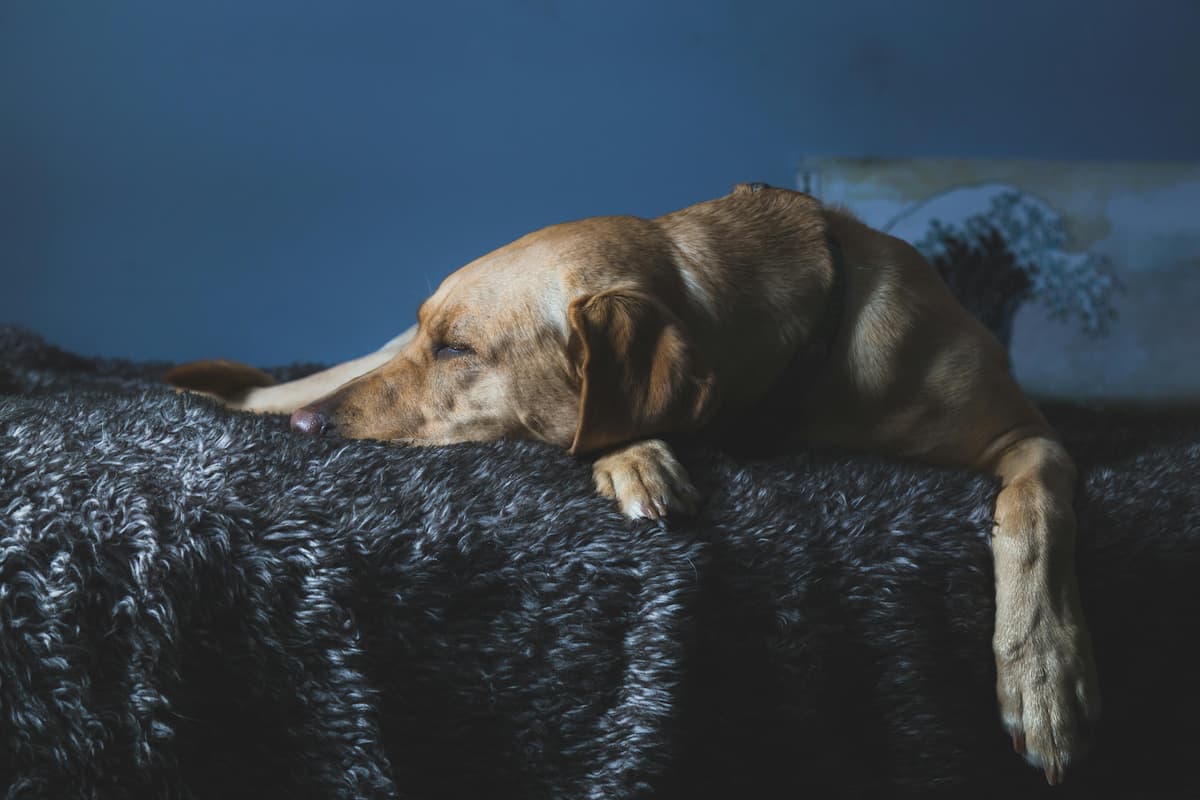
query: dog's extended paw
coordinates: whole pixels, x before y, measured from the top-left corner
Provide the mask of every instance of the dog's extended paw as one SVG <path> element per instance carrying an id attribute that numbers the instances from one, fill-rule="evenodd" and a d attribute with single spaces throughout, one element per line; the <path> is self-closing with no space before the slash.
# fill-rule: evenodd
<path id="1" fill-rule="evenodd" d="M 674 513 L 694 513 L 699 500 L 699 494 L 692 484 L 684 467 L 680 464 L 667 444 L 659 440 L 644 440 L 608 453 L 596 459 L 593 466 L 593 474 L 597 490 L 602 495 L 616 501 L 622 513 L 631 518 L 662 518 Z"/>
<path id="2" fill-rule="evenodd" d="M 1011 737 L 1014 749 L 1032 765 L 1042 768 L 1049 784 L 1060 784 L 1068 766 L 1087 750 L 1089 729 L 1099 717 L 1101 699 L 1088 635 L 1082 626 L 1045 614 L 1021 636 L 998 634 L 994 643 L 997 666 L 997 690 L 1002 720 Z"/>

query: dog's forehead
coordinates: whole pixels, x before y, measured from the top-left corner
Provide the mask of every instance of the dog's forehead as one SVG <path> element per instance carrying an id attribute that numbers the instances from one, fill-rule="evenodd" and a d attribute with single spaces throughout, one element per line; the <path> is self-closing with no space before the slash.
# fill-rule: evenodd
<path id="1" fill-rule="evenodd" d="M 422 308 L 421 322 L 444 328 L 455 324 L 549 327 L 569 333 L 568 304 L 577 296 L 605 289 L 611 283 L 628 281 L 630 271 L 637 271 L 646 252 L 660 248 L 665 238 L 653 221 L 632 217 L 594 217 L 540 229 L 475 260 L 448 276 Z"/>
<path id="2" fill-rule="evenodd" d="M 561 250 L 557 243 L 531 235 L 469 263 L 445 278 L 437 290 L 421 307 L 418 318 L 422 324 L 444 328 L 460 324 L 500 325 L 543 323 L 558 327 L 566 325 L 566 298 Z"/>

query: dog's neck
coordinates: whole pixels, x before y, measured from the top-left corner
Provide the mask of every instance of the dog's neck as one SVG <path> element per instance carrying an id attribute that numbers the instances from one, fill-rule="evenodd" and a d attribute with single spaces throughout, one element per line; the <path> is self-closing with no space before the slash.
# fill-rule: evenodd
<path id="1" fill-rule="evenodd" d="M 831 261 L 831 280 L 823 313 L 807 340 L 798 349 L 787 367 L 788 371 L 800 370 L 808 374 L 812 374 L 822 369 L 829 359 L 841 331 L 846 305 L 846 278 L 844 261 L 840 246 L 831 236 L 827 235 L 826 241 Z"/>
<path id="2" fill-rule="evenodd" d="M 702 435 L 705 440 L 713 442 L 730 451 L 750 456 L 763 457 L 789 451 L 806 440 L 804 426 L 798 423 L 816 388 L 829 380 L 834 352 L 846 333 L 847 278 L 840 248 L 835 240 L 829 239 L 827 244 L 832 258 L 833 278 L 825 307 L 810 336 L 798 347 L 772 384 L 749 408 L 725 408 Z"/>
<path id="3" fill-rule="evenodd" d="M 731 195 L 659 218 L 658 223 L 674 244 L 679 275 L 688 303 L 678 312 L 698 338 L 703 352 L 711 355 L 724 405 L 732 409 L 745 408 L 760 399 L 797 360 L 809 360 L 813 353 L 828 353 L 841 316 L 845 283 L 828 235 L 824 210 L 814 198 L 793 192 L 736 191 Z"/>

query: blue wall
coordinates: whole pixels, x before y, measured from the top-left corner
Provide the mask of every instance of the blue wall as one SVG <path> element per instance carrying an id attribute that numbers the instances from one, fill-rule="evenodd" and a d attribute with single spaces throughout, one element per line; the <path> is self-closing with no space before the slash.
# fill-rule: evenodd
<path id="1" fill-rule="evenodd" d="M 68 3 L 4 0 L 0 19 L 0 321 L 18 321 L 81 353 L 177 359 L 222 355 L 259 363 L 342 359 L 375 347 L 408 324 L 419 301 L 448 271 L 528 230 L 565 219 L 608 212 L 653 215 L 724 192 L 739 179 L 791 185 L 794 163 L 804 155 L 866 154 L 986 157 L 1200 159 L 1200 3 L 1027 0 L 964 2 L 686 0 L 682 2 L 298 2 L 294 0 Z"/>

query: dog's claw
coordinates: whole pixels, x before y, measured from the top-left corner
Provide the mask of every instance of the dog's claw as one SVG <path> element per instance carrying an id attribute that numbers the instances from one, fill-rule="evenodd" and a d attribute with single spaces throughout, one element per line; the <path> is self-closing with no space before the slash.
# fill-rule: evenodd
<path id="1" fill-rule="evenodd" d="M 685 470 L 665 443 L 657 440 L 644 440 L 598 458 L 594 465 L 594 475 L 597 489 L 601 494 L 614 500 L 626 516 L 636 519 L 662 520 L 678 513 L 694 513 L 699 495 L 691 483 Z"/>
<path id="2" fill-rule="evenodd" d="M 1054 786 L 1064 782 L 1066 762 L 1058 753 L 1048 754 L 1029 751 L 1025 730 L 1013 727 L 1009 729 L 1012 747 L 1014 751 L 1032 765 L 1041 768 L 1048 784 Z"/>

